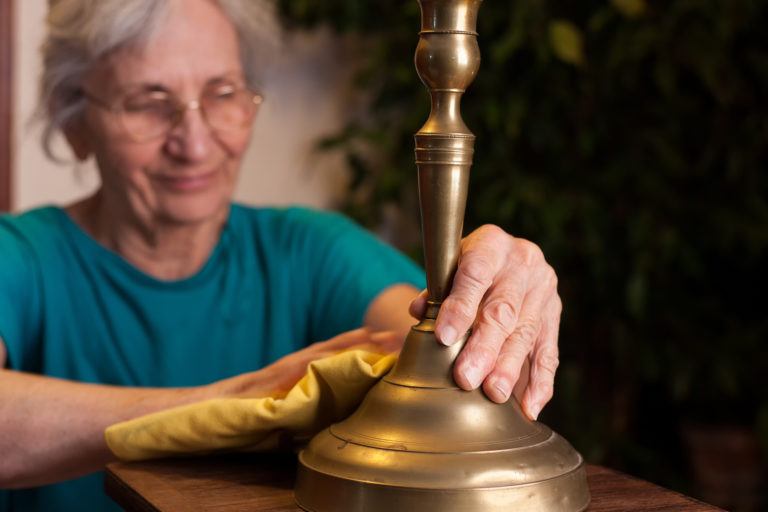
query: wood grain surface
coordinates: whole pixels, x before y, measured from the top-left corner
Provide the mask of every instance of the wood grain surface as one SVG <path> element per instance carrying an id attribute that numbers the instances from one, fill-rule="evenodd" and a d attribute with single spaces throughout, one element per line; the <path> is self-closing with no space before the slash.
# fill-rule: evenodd
<path id="1" fill-rule="evenodd" d="M 129 512 L 246 511 L 281 512 L 300 512 L 292 497 L 296 459 L 291 455 L 240 454 L 227 456 L 165 460 L 130 463 L 115 463 L 108 466 L 105 478 L 105 487 L 108 494 Z M 603 467 L 591 465 L 586 468 L 593 501 L 587 511 L 596 512 L 636 512 L 645 511 L 668 512 L 712 512 L 720 509 L 650 483 Z"/>

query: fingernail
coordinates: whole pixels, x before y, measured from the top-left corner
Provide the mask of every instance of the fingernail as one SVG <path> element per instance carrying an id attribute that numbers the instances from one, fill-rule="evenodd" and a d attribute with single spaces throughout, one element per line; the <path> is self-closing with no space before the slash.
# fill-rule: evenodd
<path id="1" fill-rule="evenodd" d="M 529 406 L 529 414 L 532 420 L 537 420 L 538 416 L 540 413 L 541 409 L 541 405 L 537 403 L 536 403 Z"/>
<path id="2" fill-rule="evenodd" d="M 511 391 L 509 386 L 507 382 L 502 379 L 498 379 L 493 385 L 496 390 L 498 391 L 501 396 L 503 401 L 509 400 L 508 399 Z"/>
<path id="3" fill-rule="evenodd" d="M 462 371 L 462 375 L 472 389 L 476 389 L 480 384 L 483 378 L 482 371 L 481 373 L 480 368 L 473 366 L 469 366 Z"/>
<path id="4" fill-rule="evenodd" d="M 448 346 L 455 344 L 457 340 L 457 336 L 456 331 L 453 327 L 447 326 L 441 329 L 440 341 L 443 345 Z"/>

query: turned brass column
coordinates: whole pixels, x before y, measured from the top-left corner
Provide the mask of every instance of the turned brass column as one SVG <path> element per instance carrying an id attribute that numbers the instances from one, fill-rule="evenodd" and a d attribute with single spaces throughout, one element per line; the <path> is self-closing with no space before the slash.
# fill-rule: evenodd
<path id="1" fill-rule="evenodd" d="M 424 247 L 429 297 L 425 318 L 412 328 L 396 365 L 369 393 L 354 415 L 318 434 L 300 454 L 295 497 L 299 505 L 310 512 L 352 511 L 529 512 L 571 512 L 585 509 L 589 501 L 583 459 L 565 440 L 541 423 L 528 421 L 514 398 L 501 405 L 489 401 L 480 390 L 466 392 L 454 385 L 451 366 L 467 338 L 449 348 L 438 344 L 433 330 L 440 305 L 449 292 L 458 257 L 474 142 L 474 136 L 460 117 L 460 99 L 479 69 L 480 57 L 475 23 L 481 0 L 420 0 L 422 16 L 420 37 L 415 57 L 416 69 L 430 93 L 432 108 L 428 120 L 415 136 Z"/>

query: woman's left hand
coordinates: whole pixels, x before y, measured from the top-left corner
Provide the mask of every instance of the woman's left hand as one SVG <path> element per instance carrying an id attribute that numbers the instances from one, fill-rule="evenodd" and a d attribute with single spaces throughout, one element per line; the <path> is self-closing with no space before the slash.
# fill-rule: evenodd
<path id="1" fill-rule="evenodd" d="M 557 276 L 536 244 L 510 235 L 497 226 L 487 225 L 479 228 L 462 240 L 458 266 L 450 294 L 441 305 L 436 324 L 436 336 L 445 346 L 458 342 L 471 327 L 473 331 L 454 365 L 454 378 L 461 388 L 469 390 L 482 386 L 484 392 L 491 400 L 501 403 L 507 401 L 514 389 L 524 411 L 531 419 L 535 419 L 552 396 L 555 373 L 558 363 L 558 334 L 562 303 L 557 291 Z M 411 303 L 410 313 L 420 319 L 426 306 L 426 290 Z"/>

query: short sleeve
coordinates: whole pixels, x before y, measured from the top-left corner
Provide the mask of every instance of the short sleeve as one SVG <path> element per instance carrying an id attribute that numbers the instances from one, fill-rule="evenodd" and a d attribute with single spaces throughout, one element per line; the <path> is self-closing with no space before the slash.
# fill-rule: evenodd
<path id="1" fill-rule="evenodd" d="M 36 259 L 31 245 L 17 225 L 11 221 L 12 217 L 0 217 L 0 337 L 4 342 L 7 353 L 6 368 L 23 369 L 30 369 L 32 362 L 40 328 L 40 312 L 39 279 L 36 266 Z"/>
<path id="2" fill-rule="evenodd" d="M 335 335 L 361 326 L 370 303 L 385 289 L 397 284 L 409 284 L 421 289 L 425 282 L 423 271 L 409 258 L 373 235 L 344 216 L 334 213 L 293 208 L 289 213 L 299 225 L 302 236 L 298 238 L 301 248 L 294 252 L 301 260 L 296 263 L 307 269 L 308 299 L 310 326 L 309 330 L 312 341 L 325 340 Z"/>

